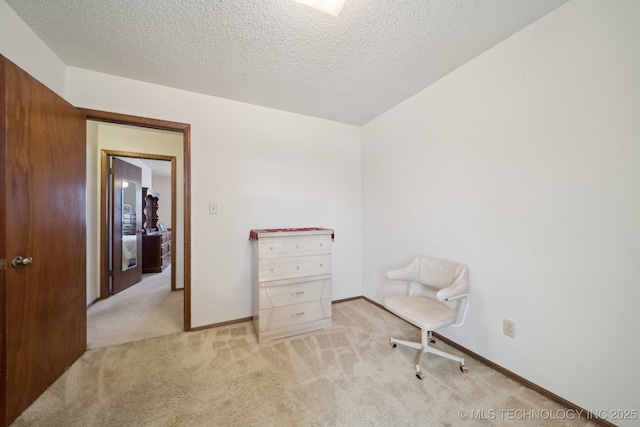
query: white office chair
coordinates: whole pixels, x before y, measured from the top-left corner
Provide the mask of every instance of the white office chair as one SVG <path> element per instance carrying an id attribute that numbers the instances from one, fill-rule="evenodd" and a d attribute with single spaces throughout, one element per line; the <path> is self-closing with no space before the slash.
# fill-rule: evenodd
<path id="1" fill-rule="evenodd" d="M 464 358 L 453 355 L 433 347 L 432 331 L 451 326 L 455 327 L 460 326 L 464 323 L 468 306 L 469 275 L 467 265 L 457 262 L 424 256 L 417 256 L 407 267 L 387 272 L 387 279 L 405 281 L 409 283 L 407 295 L 393 296 L 386 299 L 384 305 L 386 309 L 419 328 L 421 332 L 421 342 L 411 342 L 390 337 L 391 345 L 395 348 L 397 344 L 408 346 L 420 350 L 415 362 L 417 379 L 424 379 L 424 374 L 420 369 L 420 361 L 425 353 L 432 353 L 459 362 L 461 372 L 467 372 L 464 362 Z M 434 297 L 414 295 L 414 290 L 416 283 L 423 286 L 435 293 Z"/>

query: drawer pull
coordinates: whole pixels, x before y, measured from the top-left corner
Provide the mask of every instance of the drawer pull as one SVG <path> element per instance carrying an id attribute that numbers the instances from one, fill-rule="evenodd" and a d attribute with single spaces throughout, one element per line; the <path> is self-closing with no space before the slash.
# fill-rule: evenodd
<path id="1" fill-rule="evenodd" d="M 273 247 L 272 245 L 270 248 L 270 249 L 272 252 L 274 248 Z"/>
<path id="2" fill-rule="evenodd" d="M 299 312 L 291 314 L 291 317 L 294 318 L 298 318 L 304 315 L 304 312 Z"/>
<path id="3" fill-rule="evenodd" d="M 273 272 L 275 270 L 272 268 L 271 267 L 270 272 Z"/>
<path id="4" fill-rule="evenodd" d="M 297 291 L 293 293 L 291 293 L 292 296 L 297 297 L 302 295 L 306 292 L 302 291 Z"/>
<path id="5" fill-rule="evenodd" d="M 298 266 L 296 266 L 296 268 L 298 271 L 300 267 Z"/>
<path id="6" fill-rule="evenodd" d="M 320 264 L 320 267 L 323 267 L 323 264 Z"/>

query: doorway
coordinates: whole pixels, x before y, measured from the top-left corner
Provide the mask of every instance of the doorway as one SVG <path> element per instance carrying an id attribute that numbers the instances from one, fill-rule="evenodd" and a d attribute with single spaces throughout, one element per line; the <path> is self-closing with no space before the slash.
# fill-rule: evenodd
<path id="1" fill-rule="evenodd" d="M 140 132 L 149 131 L 167 131 L 180 134 L 179 156 L 156 154 L 159 150 L 154 149 L 146 151 L 142 145 L 131 143 L 126 148 L 133 151 L 112 151 L 96 150 L 95 156 L 100 156 L 101 170 L 107 170 L 106 163 L 108 155 L 115 155 L 133 158 L 142 158 L 171 163 L 171 224 L 165 224 L 177 236 L 172 239 L 171 264 L 167 270 L 171 276 L 172 289 L 181 291 L 183 295 L 182 308 L 183 317 L 181 330 L 187 331 L 191 330 L 191 321 L 190 298 L 191 292 L 190 267 L 190 237 L 191 233 L 190 214 L 190 126 L 185 124 L 91 110 L 80 110 L 86 115 L 87 123 L 96 122 L 103 124 L 122 125 Z M 109 243 L 106 226 L 109 220 L 108 205 L 104 197 L 100 196 L 98 202 L 97 223 L 99 247 L 96 256 L 98 266 L 96 270 L 100 290 L 108 288 L 109 278 Z M 106 179 L 101 171 L 98 185 L 103 196 L 106 192 Z M 99 294 L 96 290 L 96 296 L 88 301 L 89 305 L 99 300 Z"/>
<path id="2" fill-rule="evenodd" d="M 106 180 L 107 191 L 100 197 L 108 207 L 109 219 L 101 235 L 107 235 L 110 248 L 107 255 L 109 268 L 108 283 L 103 283 L 100 292 L 100 299 L 87 310 L 87 349 L 93 349 L 183 332 L 183 287 L 177 289 L 175 277 L 176 268 L 172 268 L 176 261 L 173 234 L 175 229 L 180 234 L 181 227 L 176 227 L 175 214 L 175 195 L 176 180 L 175 169 L 176 157 L 141 153 L 114 151 L 101 148 L 101 156 L 107 157 L 101 171 L 102 180 Z M 105 129 L 99 142 L 101 147 L 109 146 L 113 137 L 133 148 L 137 148 L 135 142 L 144 143 L 144 138 L 164 142 L 157 132 L 119 126 L 115 129 Z M 177 134 L 163 140 L 175 143 L 180 140 Z"/>

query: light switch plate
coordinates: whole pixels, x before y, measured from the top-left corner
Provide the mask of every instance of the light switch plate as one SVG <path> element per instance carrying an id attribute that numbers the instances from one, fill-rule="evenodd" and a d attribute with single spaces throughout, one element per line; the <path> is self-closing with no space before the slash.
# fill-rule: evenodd
<path id="1" fill-rule="evenodd" d="M 215 203 L 210 203 L 209 206 L 209 211 L 210 215 L 216 215 L 217 213 L 217 204 Z"/>

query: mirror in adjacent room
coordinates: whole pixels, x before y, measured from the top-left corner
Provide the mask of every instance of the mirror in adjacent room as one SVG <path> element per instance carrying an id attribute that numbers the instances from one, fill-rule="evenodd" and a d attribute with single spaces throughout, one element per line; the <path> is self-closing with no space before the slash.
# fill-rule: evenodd
<path id="1" fill-rule="evenodd" d="M 122 272 L 137 266 L 136 222 L 136 213 L 137 209 L 136 202 L 136 183 L 122 179 Z"/>

